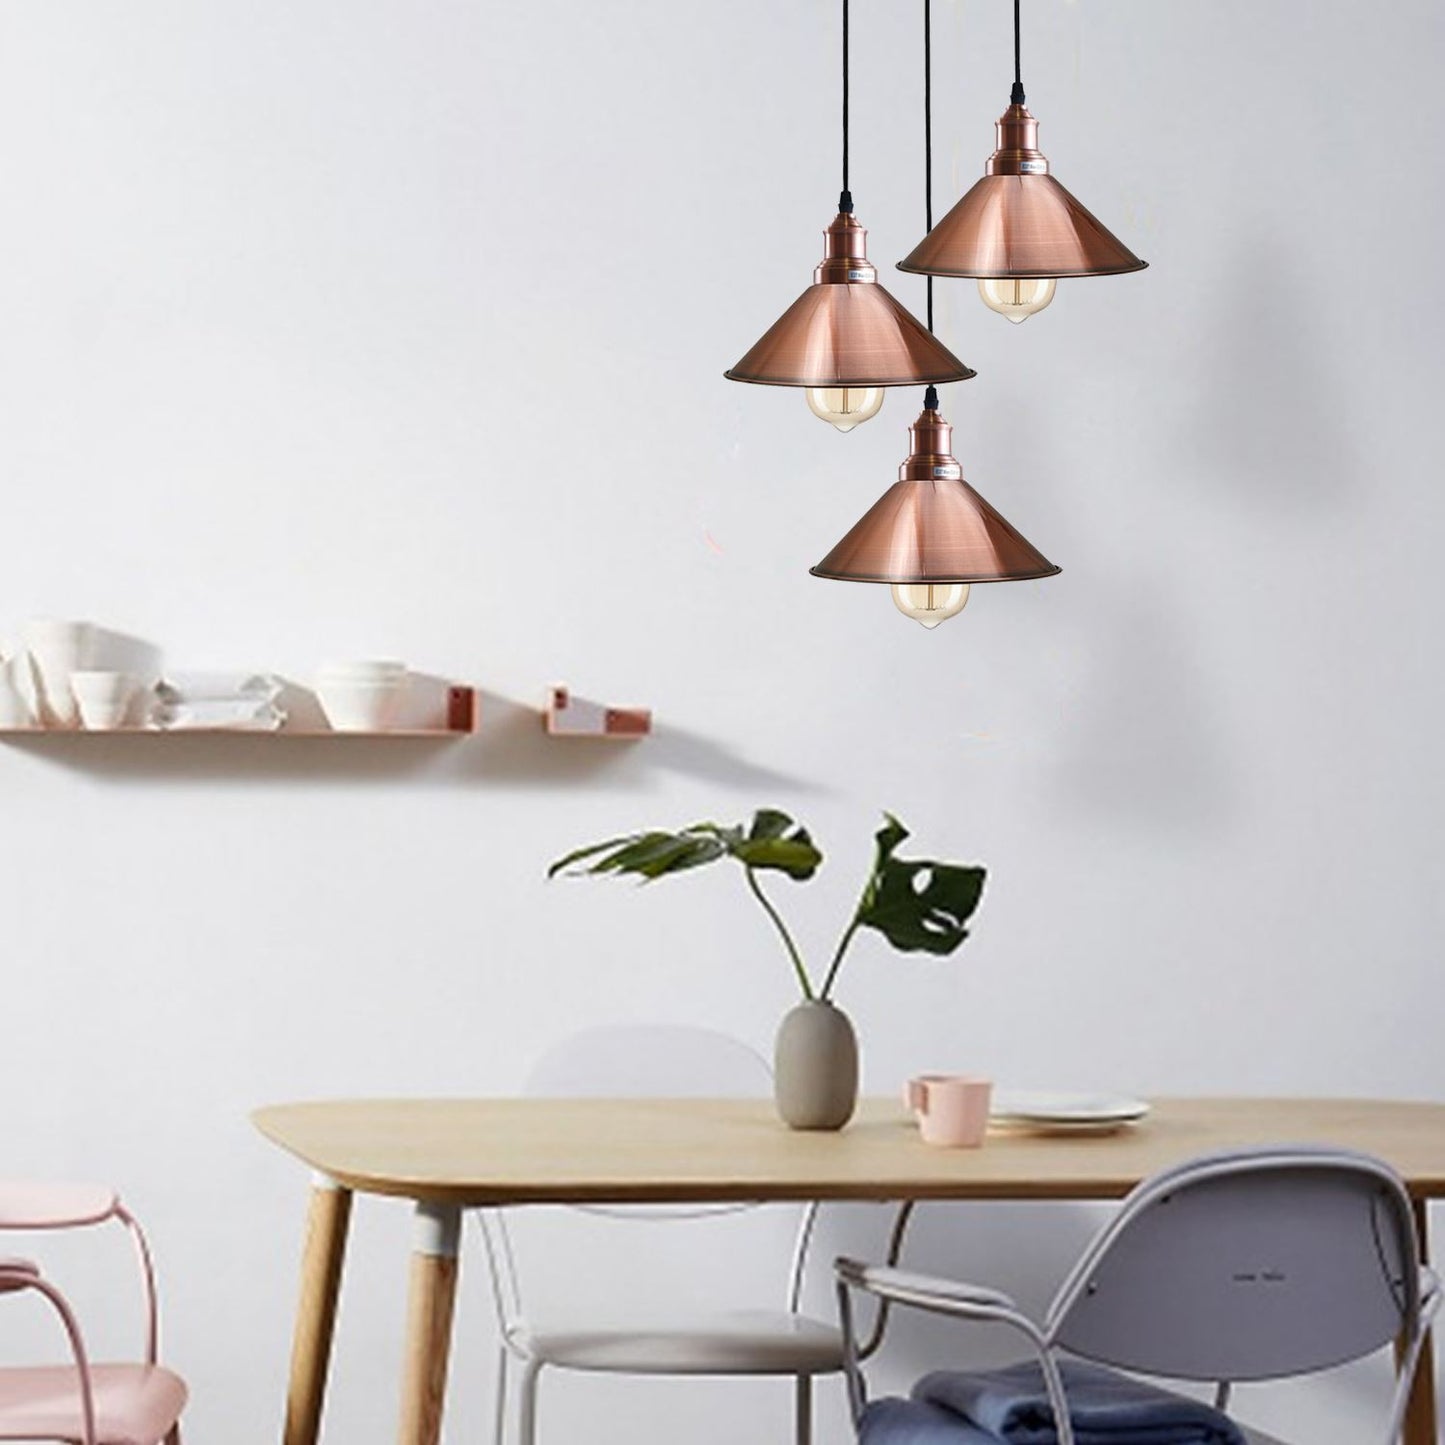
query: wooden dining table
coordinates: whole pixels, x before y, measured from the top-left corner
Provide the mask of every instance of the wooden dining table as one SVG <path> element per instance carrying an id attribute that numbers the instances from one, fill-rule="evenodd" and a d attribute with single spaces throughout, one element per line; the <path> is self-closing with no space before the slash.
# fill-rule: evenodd
<path id="1" fill-rule="evenodd" d="M 1412 1200 L 1423 1249 L 1427 1247 L 1427 1201 L 1445 1197 L 1445 1104 L 1355 1099 L 1178 1098 L 1156 1100 L 1147 1119 L 1112 1133 L 1085 1136 L 992 1131 L 981 1149 L 949 1149 L 924 1146 L 904 1109 L 892 1101 L 865 1099 L 851 1125 L 839 1132 L 794 1132 L 781 1125 L 768 1100 L 491 1099 L 340 1100 L 277 1104 L 252 1115 L 259 1132 L 313 1169 L 282 1445 L 317 1445 L 352 1201 L 356 1193 L 408 1199 L 415 1212 L 398 1445 L 436 1445 L 440 1437 L 457 1278 L 461 1211 L 478 1206 L 786 1201 L 1108 1200 L 1121 1198 L 1149 1174 L 1204 1151 L 1260 1144 L 1316 1143 L 1364 1151 L 1386 1160 L 1404 1178 Z M 1426 1350 L 1408 1410 L 1405 1445 L 1438 1445 L 1431 1356 Z"/>

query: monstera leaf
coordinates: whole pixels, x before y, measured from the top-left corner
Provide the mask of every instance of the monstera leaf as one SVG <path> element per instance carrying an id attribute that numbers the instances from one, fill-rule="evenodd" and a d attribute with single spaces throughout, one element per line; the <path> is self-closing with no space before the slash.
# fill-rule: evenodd
<path id="1" fill-rule="evenodd" d="M 855 923 L 880 931 L 896 949 L 946 955 L 952 953 L 968 935 L 965 926 L 980 902 L 986 875 L 985 868 L 928 860 L 902 860 L 893 855 L 910 833 L 892 814 L 885 814 L 886 824 L 875 836 L 877 847 L 874 868 L 859 905 Z"/>
<path id="2" fill-rule="evenodd" d="M 675 832 L 651 830 L 615 838 L 575 850 L 549 866 L 549 878 L 566 871 L 575 874 L 635 874 L 647 881 L 707 864 L 725 857 L 735 858 L 750 870 L 779 871 L 800 882 L 812 878 L 823 858 L 806 829 L 780 810 L 759 809 L 749 825 L 726 828 L 710 822 L 698 823 Z"/>
<path id="3" fill-rule="evenodd" d="M 805 828 L 795 823 L 789 815 L 776 810 L 763 809 L 755 814 L 747 836 L 729 844 L 729 852 L 747 867 L 780 871 L 797 881 L 804 881 L 812 877 L 822 862 L 822 855 Z"/>

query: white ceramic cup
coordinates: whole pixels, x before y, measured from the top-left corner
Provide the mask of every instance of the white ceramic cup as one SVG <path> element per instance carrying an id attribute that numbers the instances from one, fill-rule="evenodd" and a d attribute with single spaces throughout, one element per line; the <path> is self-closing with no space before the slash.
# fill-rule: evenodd
<path id="1" fill-rule="evenodd" d="M 69 682 L 83 727 L 88 730 L 111 730 L 124 726 L 134 700 L 142 685 L 142 679 L 133 674 L 121 672 L 80 670 L 70 673 Z"/>
<path id="2" fill-rule="evenodd" d="M 95 631 L 89 622 L 46 619 L 33 619 L 22 624 L 21 634 L 23 643 L 34 663 L 38 679 L 42 720 L 49 726 L 73 727 L 77 719 L 76 703 L 70 688 L 70 677 L 73 672 L 85 669 L 90 661 Z"/>
<path id="3" fill-rule="evenodd" d="M 916 1116 L 923 1141 L 928 1144 L 945 1147 L 977 1147 L 983 1143 L 988 1121 L 992 1084 L 990 1080 L 964 1075 L 926 1074 L 911 1079 L 905 1087 L 905 1102 Z"/>

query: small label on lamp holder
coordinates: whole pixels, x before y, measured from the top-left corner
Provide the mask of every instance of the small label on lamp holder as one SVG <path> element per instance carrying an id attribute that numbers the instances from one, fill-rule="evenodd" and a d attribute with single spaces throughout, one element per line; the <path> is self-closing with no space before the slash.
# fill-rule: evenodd
<path id="1" fill-rule="evenodd" d="M 867 281 L 871 279 L 873 274 L 870 270 L 850 269 L 847 274 L 848 281 Z"/>
<path id="2" fill-rule="evenodd" d="M 1046 160 L 1026 160 L 1019 163 L 1019 174 L 1046 174 L 1049 167 Z"/>
<path id="3" fill-rule="evenodd" d="M 961 466 L 957 464 L 952 465 L 934 466 L 931 471 L 934 479 L 961 479 Z"/>

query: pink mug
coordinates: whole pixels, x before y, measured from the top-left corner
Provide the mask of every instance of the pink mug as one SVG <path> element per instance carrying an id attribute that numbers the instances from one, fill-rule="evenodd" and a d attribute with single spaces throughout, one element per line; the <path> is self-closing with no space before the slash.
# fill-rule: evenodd
<path id="1" fill-rule="evenodd" d="M 927 1074 L 910 1079 L 905 1090 L 905 1102 L 917 1117 L 922 1139 L 926 1144 L 949 1147 L 977 1147 L 983 1143 L 988 1120 L 992 1083 L 986 1079 L 961 1075 Z"/>

